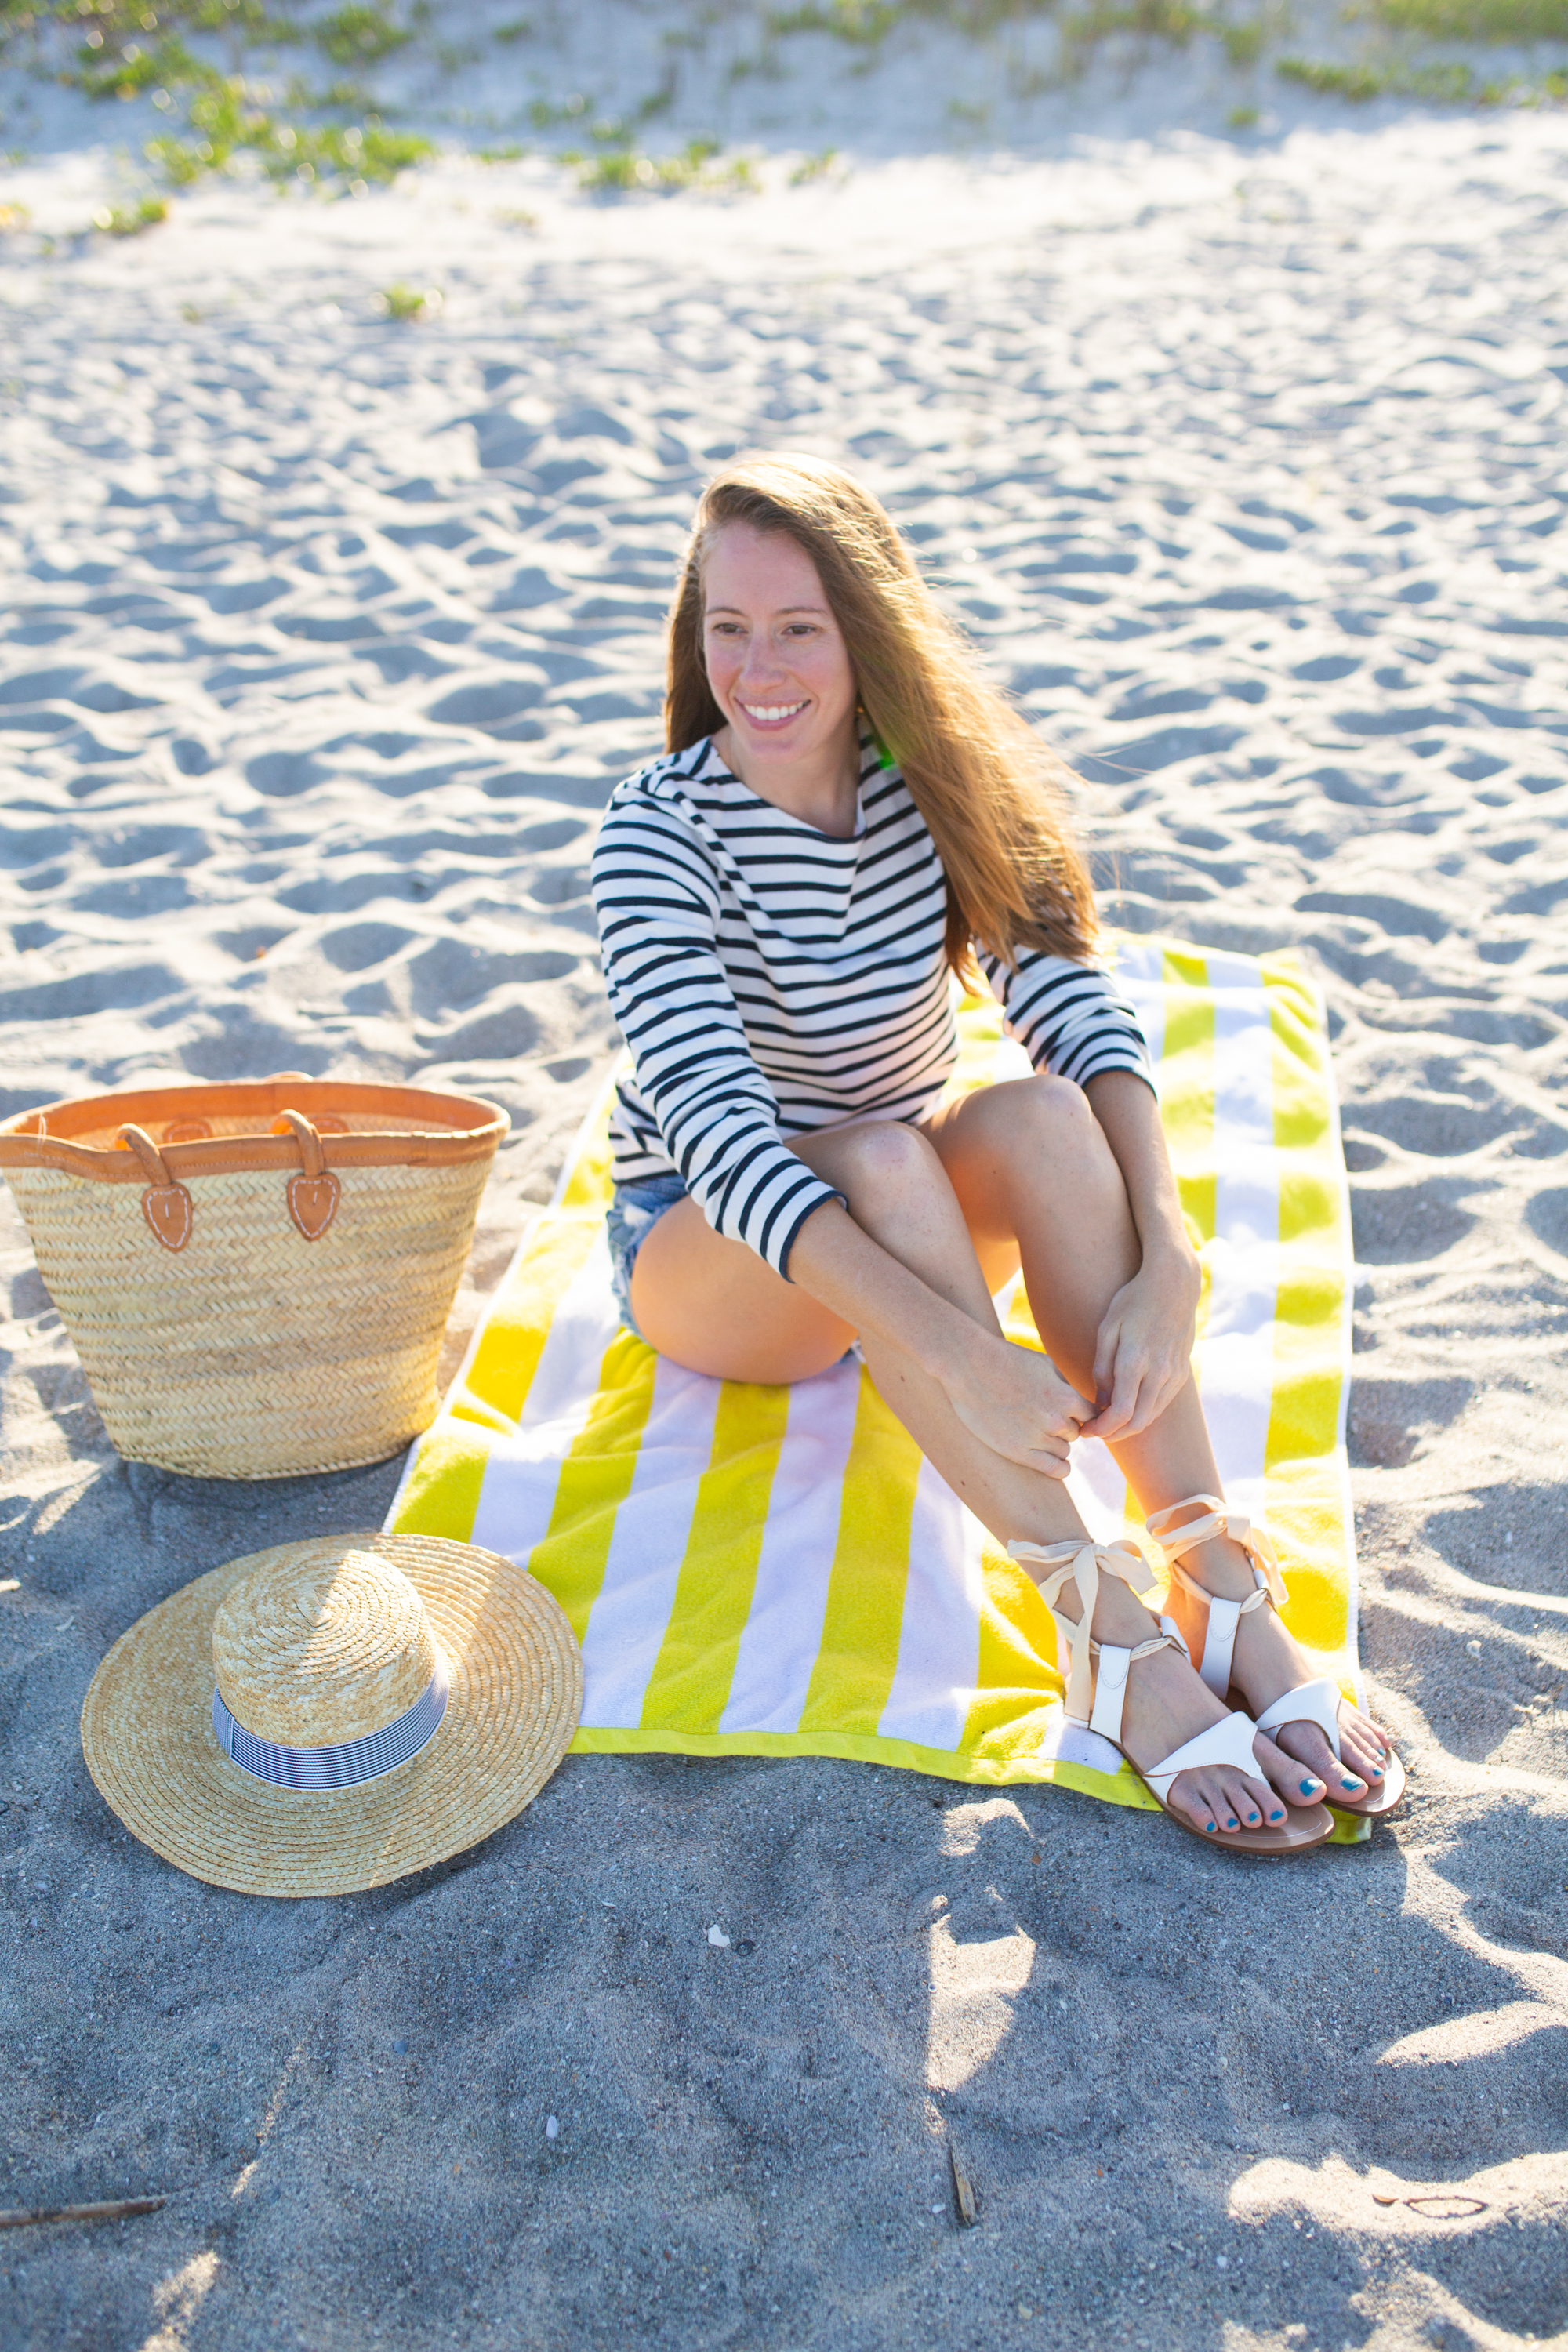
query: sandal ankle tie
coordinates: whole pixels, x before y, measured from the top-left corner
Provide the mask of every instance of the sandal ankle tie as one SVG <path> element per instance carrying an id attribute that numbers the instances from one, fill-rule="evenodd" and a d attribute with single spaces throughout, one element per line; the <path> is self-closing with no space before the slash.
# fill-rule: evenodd
<path id="1" fill-rule="evenodd" d="M 1218 1496 L 1198 1495 L 1150 1515 L 1144 1524 L 1173 1569 L 1179 1564 L 1182 1555 L 1203 1543 L 1221 1536 L 1237 1543 L 1248 1556 L 1259 1591 L 1280 1608 L 1289 1598 L 1273 1542 L 1262 1528 L 1255 1529 L 1247 1515 L 1230 1510 Z M 1195 1506 L 1204 1505 L 1206 1515 L 1166 1535 L 1161 1527 L 1177 1512 Z M 1184 1570 L 1181 1579 L 1185 1588 L 1208 1597 Z M 1249 1600 L 1243 1607 L 1257 1605 Z"/>
<path id="2" fill-rule="evenodd" d="M 1043 1547 L 1022 1539 L 1008 1543 L 1008 1555 L 1017 1562 L 1047 1571 L 1035 1580 L 1068 1650 L 1068 1670 L 1066 1678 L 1066 1702 L 1068 1716 L 1081 1723 L 1089 1723 L 1093 1711 L 1094 1675 L 1091 1622 L 1101 1572 L 1115 1575 L 1139 1594 L 1151 1590 L 1156 1580 L 1141 1549 L 1123 1539 L 1102 1545 L 1085 1536 Z M 1069 1580 L 1075 1584 L 1080 1601 L 1081 1615 L 1076 1625 L 1054 1607 L 1063 1587 Z"/>
<path id="3" fill-rule="evenodd" d="M 1281 1609 L 1289 1597 L 1273 1544 L 1263 1529 L 1254 1529 L 1247 1516 L 1229 1510 L 1219 1496 L 1194 1496 L 1151 1515 L 1144 1523 L 1164 1553 L 1171 1578 L 1192 1596 L 1207 1603 L 1208 1620 L 1199 1672 L 1205 1684 L 1222 1698 L 1229 1689 L 1237 1630 L 1241 1617 L 1268 1604 Z M 1239 1602 L 1211 1592 L 1185 1569 L 1181 1555 L 1216 1537 L 1226 1537 L 1244 1549 L 1251 1568 L 1256 1590 Z M 1167 1533 L 1163 1531 L 1177 1512 L 1203 1505 L 1206 1515 Z"/>

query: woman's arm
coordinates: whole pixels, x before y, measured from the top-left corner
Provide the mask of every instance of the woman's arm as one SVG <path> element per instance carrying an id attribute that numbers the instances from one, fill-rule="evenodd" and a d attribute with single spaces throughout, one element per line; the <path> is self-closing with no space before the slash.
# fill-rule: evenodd
<path id="1" fill-rule="evenodd" d="M 870 1236 L 837 1201 L 819 1207 L 799 1229 L 789 1268 L 794 1281 L 851 1328 L 909 1357 L 943 1389 L 958 1419 L 997 1454 L 1054 1477 L 1066 1478 L 1070 1468 L 1069 1448 L 1091 1408 L 1044 1354 L 1005 1340 L 980 1286 L 988 1324 L 932 1287 Z"/>
<path id="2" fill-rule="evenodd" d="M 1046 1356 L 1005 1341 L 992 1314 L 985 1323 L 933 1287 L 872 1239 L 837 1202 L 818 1207 L 797 1232 L 790 1270 L 793 1280 L 850 1327 L 905 1353 L 942 1386 L 963 1424 L 1002 1456 L 1059 1477 L 1068 1475 L 1070 1442 L 1080 1434 L 1133 1436 L 1158 1417 L 1188 1380 L 1200 1276 L 1184 1221 L 1153 1093 L 1143 1078 L 1112 1069 L 1089 1081 L 1085 1091 L 1122 1173 L 1143 1254 L 1140 1271 L 1112 1298 L 1100 1325 L 1095 1363 L 1098 1416 Z"/>
<path id="3" fill-rule="evenodd" d="M 751 1053 L 730 978 L 717 947 L 718 894 L 700 844 L 677 811 L 623 786 L 613 800 L 593 856 L 593 889 L 609 1003 L 634 1059 L 637 1086 L 674 1164 L 716 1232 L 752 1246 L 775 1271 L 787 1275 L 795 1234 L 816 1207 L 837 1197 L 780 1139 L 776 1099 Z"/>
<path id="4" fill-rule="evenodd" d="M 1100 1327 L 1094 1370 L 1099 1412 L 1082 1433 L 1110 1439 L 1137 1435 L 1163 1412 L 1189 1378 L 1201 1283 L 1198 1263 L 1188 1237 L 1155 1097 L 1146 1081 L 1123 1070 L 1107 1070 L 1089 1080 L 1084 1089 L 1121 1171 L 1142 1253 L 1141 1270 L 1113 1298 Z"/>
<path id="5" fill-rule="evenodd" d="M 1149 1072 L 1147 1051 L 1132 1005 L 1098 965 L 1075 964 L 1035 950 L 1022 953 L 1011 971 L 983 950 L 980 960 L 1035 1067 L 1071 1078 L 1083 1088 L 1121 1170 L 1143 1253 L 1140 1272 L 1114 1297 L 1100 1326 L 1094 1368 L 1098 1414 L 1085 1424 L 1084 1433 L 1109 1439 L 1134 1435 L 1150 1426 L 1188 1379 L 1201 1278 L 1186 1234 Z"/>

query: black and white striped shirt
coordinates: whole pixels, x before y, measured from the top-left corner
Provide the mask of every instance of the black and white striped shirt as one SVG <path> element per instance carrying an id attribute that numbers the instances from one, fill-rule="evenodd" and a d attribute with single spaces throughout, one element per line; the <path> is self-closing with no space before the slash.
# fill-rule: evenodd
<path id="1" fill-rule="evenodd" d="M 856 829 L 849 840 L 830 839 L 742 785 L 708 740 L 654 762 L 616 788 L 593 857 L 593 886 L 610 1003 L 634 1060 L 611 1124 L 617 1182 L 678 1172 L 718 1234 L 745 1242 L 783 1275 L 799 1226 L 835 1193 L 782 1140 L 868 1115 L 912 1121 L 933 1108 L 957 1060 L 953 997 L 943 953 L 947 885 L 934 844 L 900 774 L 865 745 Z M 979 960 L 1032 1064 L 1082 1084 L 1106 1069 L 1150 1073 L 1135 1015 L 1101 971 L 1026 950 L 1015 972 L 984 953 Z"/>

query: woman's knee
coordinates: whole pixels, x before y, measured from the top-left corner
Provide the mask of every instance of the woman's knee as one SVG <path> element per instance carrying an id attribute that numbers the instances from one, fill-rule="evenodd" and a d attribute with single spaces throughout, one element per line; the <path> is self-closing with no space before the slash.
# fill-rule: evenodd
<path id="1" fill-rule="evenodd" d="M 823 1173 L 845 1191 L 854 1210 L 862 1200 L 883 1207 L 899 1199 L 912 1201 L 930 1197 L 934 1191 L 952 1191 L 940 1159 L 931 1143 L 913 1128 L 900 1122 L 877 1120 L 835 1133 L 817 1163 Z"/>
<path id="2" fill-rule="evenodd" d="M 1000 1186 L 1001 1201 L 1037 1200 L 1043 1184 L 1047 1192 L 1081 1208 L 1091 1202 L 1124 1213 L 1126 1201 L 1125 1182 L 1116 1158 L 1083 1090 L 1072 1080 L 1045 1075 L 999 1083 L 987 1090 L 983 1128 L 971 1129 L 986 1182 Z"/>
<path id="3" fill-rule="evenodd" d="M 1005 1149 L 1036 1176 L 1043 1165 L 1067 1158 L 1081 1169 L 1101 1164 L 1107 1172 L 1119 1172 L 1108 1142 L 1083 1089 L 1070 1079 L 1045 1074 L 1000 1085 L 991 1090 L 994 1097 L 994 1125 Z"/>
<path id="4" fill-rule="evenodd" d="M 1016 1107 L 1024 1118 L 1054 1133 L 1068 1132 L 1080 1133 L 1098 1128 L 1087 1095 L 1075 1081 L 1044 1072 L 1012 1083 L 1020 1099 Z"/>

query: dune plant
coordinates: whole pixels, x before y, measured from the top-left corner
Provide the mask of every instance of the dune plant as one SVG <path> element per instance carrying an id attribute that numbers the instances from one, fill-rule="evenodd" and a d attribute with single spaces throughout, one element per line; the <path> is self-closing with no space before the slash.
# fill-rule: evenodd
<path id="1" fill-rule="evenodd" d="M 188 101 L 186 133 L 154 137 L 145 152 L 173 184 L 185 185 L 245 156 L 273 183 L 387 184 L 405 169 L 433 152 L 432 142 L 417 134 L 390 131 L 374 115 L 362 124 L 296 123 L 248 100 L 242 87 L 223 81 L 199 89 Z"/>
<path id="2" fill-rule="evenodd" d="M 360 81 L 336 81 L 317 91 L 303 76 L 292 76 L 284 102 L 253 67 L 276 62 L 280 53 L 314 53 L 327 65 L 364 70 L 408 46 L 432 15 L 430 0 L 412 0 L 403 19 L 384 5 L 351 5 L 313 15 L 298 0 L 0 0 L 0 58 L 35 65 L 98 102 L 150 99 L 170 125 L 146 144 L 147 158 L 172 186 L 185 186 L 209 173 L 242 165 L 278 183 L 356 187 L 387 182 L 433 152 L 431 142 L 415 133 L 389 129 Z M 321 113 L 359 113 L 360 121 L 321 120 Z"/>
<path id="3" fill-rule="evenodd" d="M 1366 13 L 1393 30 L 1436 39 L 1496 45 L 1529 45 L 1540 42 L 1568 43 L 1568 0 L 1373 0 Z"/>
<path id="4" fill-rule="evenodd" d="M 409 27 L 398 25 L 384 7 L 363 5 L 342 6 L 311 26 L 310 37 L 331 62 L 339 66 L 362 68 L 373 66 L 408 45 L 415 36 Z"/>
<path id="5" fill-rule="evenodd" d="M 1556 103 L 1568 97 L 1568 57 L 1549 52 L 1568 41 L 1568 0 L 1342 0 L 1348 54 L 1322 59 L 1288 48 L 1291 0 L 693 0 L 661 35 L 665 68 L 657 88 L 618 119 L 601 119 L 584 92 L 539 93 L 521 110 L 529 127 L 593 194 L 746 187 L 755 176 L 743 158 L 723 163 L 704 141 L 662 157 L 646 151 L 644 127 L 673 103 L 679 77 L 721 27 L 761 45 L 729 59 L 728 79 L 782 77 L 793 45 L 825 38 L 841 46 L 848 73 L 870 72 L 893 41 L 936 30 L 984 47 L 995 62 L 995 91 L 955 94 L 952 125 L 968 142 L 1009 135 L 1012 109 L 1073 82 L 1108 56 L 1130 70 L 1155 53 L 1214 44 L 1239 76 L 1268 68 L 1299 89 L 1356 103 L 1388 95 L 1429 103 L 1493 106 Z M 331 193 L 384 184 L 433 151 L 417 133 L 390 128 L 374 80 L 383 65 L 408 55 L 437 79 L 527 42 L 542 63 L 559 23 L 559 7 L 492 24 L 435 0 L 0 0 L 0 60 L 74 87 L 100 103 L 149 99 L 166 120 L 146 151 L 158 173 L 176 187 L 226 169 Z M 1474 61 L 1432 52 L 1453 43 L 1536 50 L 1530 69 L 1487 75 Z M 1236 95 L 1256 105 L 1255 79 Z M 521 147 L 483 151 L 509 161 Z"/>
<path id="6" fill-rule="evenodd" d="M 694 139 L 678 153 L 656 158 L 626 147 L 615 147 L 592 156 L 574 155 L 562 157 L 576 165 L 579 186 L 593 194 L 669 193 L 690 188 L 713 193 L 752 193 L 761 186 L 753 164 L 743 155 L 721 161 L 721 142 L 711 139 Z"/>
<path id="7" fill-rule="evenodd" d="M 169 214 L 169 205 L 163 198 L 149 194 L 133 205 L 101 208 L 92 215 L 92 226 L 101 232 L 118 237 L 126 237 L 141 234 L 166 220 Z"/>
<path id="8" fill-rule="evenodd" d="M 764 32 L 776 38 L 808 32 L 826 33 L 844 42 L 858 46 L 879 46 L 900 23 L 928 11 L 912 9 L 905 0 L 805 0 L 805 5 L 769 11 L 764 20 Z"/>
<path id="9" fill-rule="evenodd" d="M 435 289 L 419 289 L 400 281 L 380 290 L 376 298 L 377 307 L 383 315 L 394 323 L 411 324 L 427 315 L 433 315 L 442 308 L 442 296 Z"/>
<path id="10" fill-rule="evenodd" d="M 1322 94 L 1362 104 L 1382 97 L 1405 98 L 1448 105 L 1474 104 L 1484 108 L 1568 103 L 1568 69 L 1553 69 L 1535 77 L 1517 74 L 1491 79 L 1482 79 L 1465 62 L 1411 62 L 1395 59 L 1353 63 L 1323 63 L 1289 57 L 1279 60 L 1278 75 Z"/>
<path id="11" fill-rule="evenodd" d="M 900 33 L 924 26 L 960 32 L 981 42 L 1049 21 L 1056 32 L 1055 64 L 1026 66 L 1016 57 L 1009 79 L 1014 99 L 1026 99 L 1079 79 L 1110 46 L 1124 56 L 1159 47 L 1184 48 L 1199 38 L 1217 40 L 1233 68 L 1246 71 L 1276 48 L 1289 20 L 1277 0 L 1247 0 L 1240 9 L 1191 0 L 799 0 L 763 8 L 761 30 L 772 45 L 807 35 L 827 36 L 868 58 Z M 1521 46 L 1568 42 L 1568 0 L 1348 0 L 1343 17 L 1407 44 L 1396 52 L 1386 44 L 1361 58 L 1321 62 L 1296 55 L 1276 59 L 1281 78 L 1324 95 L 1360 102 L 1388 94 L 1436 103 L 1519 104 L 1561 102 L 1567 67 L 1489 79 L 1462 61 L 1420 57 L 1408 44 L 1443 41 Z M 962 124 L 971 132 L 990 128 L 965 116 Z"/>

